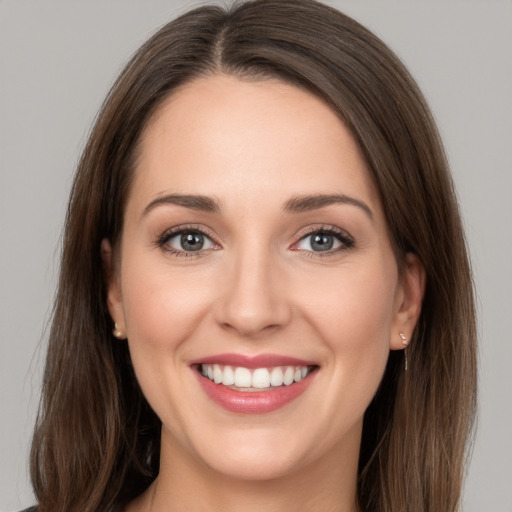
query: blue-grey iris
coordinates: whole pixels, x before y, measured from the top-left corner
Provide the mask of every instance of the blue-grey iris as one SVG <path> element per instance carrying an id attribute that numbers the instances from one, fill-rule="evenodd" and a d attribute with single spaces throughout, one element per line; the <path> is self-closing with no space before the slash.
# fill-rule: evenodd
<path id="1" fill-rule="evenodd" d="M 315 251 L 325 251 L 329 250 L 333 247 L 334 241 L 334 236 L 327 234 L 316 234 L 312 235 L 311 244 L 311 248 Z"/>
<path id="2" fill-rule="evenodd" d="M 204 245 L 205 240 L 203 235 L 199 233 L 184 233 L 181 237 L 181 242 L 182 248 L 186 251 L 198 251 L 202 249 Z"/>

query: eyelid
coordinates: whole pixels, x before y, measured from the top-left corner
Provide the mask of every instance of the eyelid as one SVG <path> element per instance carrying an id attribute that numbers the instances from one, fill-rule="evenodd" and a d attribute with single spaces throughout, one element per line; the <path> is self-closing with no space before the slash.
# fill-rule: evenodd
<path id="1" fill-rule="evenodd" d="M 203 225 L 195 224 L 182 224 L 167 229 L 155 240 L 155 245 L 176 256 L 198 257 L 204 256 L 206 252 L 222 248 L 221 244 L 217 241 L 217 236 L 208 228 Z M 355 240 L 347 231 L 336 226 L 322 224 L 324 225 L 311 226 L 303 230 L 296 235 L 296 240 L 289 249 L 296 251 L 300 251 L 310 257 L 324 257 L 333 255 L 352 248 L 355 244 Z M 169 246 L 165 247 L 169 240 L 176 236 L 187 232 L 194 232 L 199 233 L 208 238 L 216 247 L 194 251 L 188 251 L 175 249 Z M 315 251 L 297 248 L 297 245 L 306 238 L 317 233 L 329 234 L 333 236 L 341 243 L 340 247 L 324 251 Z"/>
<path id="2" fill-rule="evenodd" d="M 166 247 L 166 244 L 173 238 L 183 233 L 192 232 L 199 233 L 207 238 L 216 246 L 213 250 L 216 250 L 221 247 L 212 231 L 203 225 L 191 224 L 185 224 L 181 225 L 177 225 L 165 230 L 157 239 L 155 245 L 176 256 L 184 256 L 191 257 L 204 255 L 205 252 L 212 250 L 212 248 L 206 249 L 202 249 L 198 251 L 188 251 L 175 249 L 171 247 Z"/>
<path id="3" fill-rule="evenodd" d="M 290 250 L 301 251 L 312 257 L 323 257 L 335 254 L 354 247 L 355 243 L 354 239 L 347 231 L 332 225 L 320 225 L 318 226 L 310 227 L 303 231 L 297 235 L 297 241 L 293 243 Z M 333 250 L 321 251 L 312 251 L 304 249 L 301 249 L 297 247 L 299 243 L 309 236 L 321 233 L 328 234 L 337 238 L 341 242 L 342 246 Z"/>

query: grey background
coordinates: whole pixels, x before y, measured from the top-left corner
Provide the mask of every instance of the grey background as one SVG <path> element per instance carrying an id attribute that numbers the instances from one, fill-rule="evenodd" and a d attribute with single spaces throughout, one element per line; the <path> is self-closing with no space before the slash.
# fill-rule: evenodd
<path id="1" fill-rule="evenodd" d="M 33 499 L 28 482 L 26 458 L 37 403 L 45 342 L 44 327 L 49 316 L 58 265 L 59 240 L 72 173 L 94 116 L 113 80 L 133 51 L 159 26 L 197 2 L 150 0 L 66 0 L 0 0 L 0 415 L 0 510 L 4 512 L 32 504 Z M 480 420 L 464 498 L 465 512 L 512 512 L 512 352 L 511 333 L 512 246 L 512 0 L 342 0 L 328 2 L 356 18 L 380 35 L 402 58 L 417 79 L 431 105 L 443 136 L 457 185 L 471 252 L 479 298 L 480 364 Z"/>

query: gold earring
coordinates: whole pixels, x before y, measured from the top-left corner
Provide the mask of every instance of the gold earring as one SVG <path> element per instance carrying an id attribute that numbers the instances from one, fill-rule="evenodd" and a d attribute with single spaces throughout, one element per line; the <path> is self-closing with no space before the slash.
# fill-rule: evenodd
<path id="1" fill-rule="evenodd" d="M 124 335 L 122 330 L 120 330 L 117 322 L 115 323 L 114 324 L 114 328 L 112 332 L 114 337 L 115 337 L 118 339 L 124 339 Z"/>
<path id="2" fill-rule="evenodd" d="M 407 350 L 408 343 L 409 343 L 407 339 L 403 333 L 399 333 L 399 335 L 405 348 L 404 349 L 405 370 L 406 372 L 408 369 Z"/>

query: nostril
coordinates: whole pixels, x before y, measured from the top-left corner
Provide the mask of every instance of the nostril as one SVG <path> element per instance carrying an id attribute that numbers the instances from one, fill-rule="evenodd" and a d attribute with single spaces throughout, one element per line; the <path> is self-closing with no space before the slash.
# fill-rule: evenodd
<path id="1" fill-rule="evenodd" d="M 278 330 L 282 327 L 282 324 L 276 323 L 270 323 L 246 320 L 238 320 L 240 321 L 229 323 L 231 322 L 224 322 L 220 324 L 221 328 L 227 331 L 231 331 L 243 336 L 247 337 L 266 336 Z"/>

